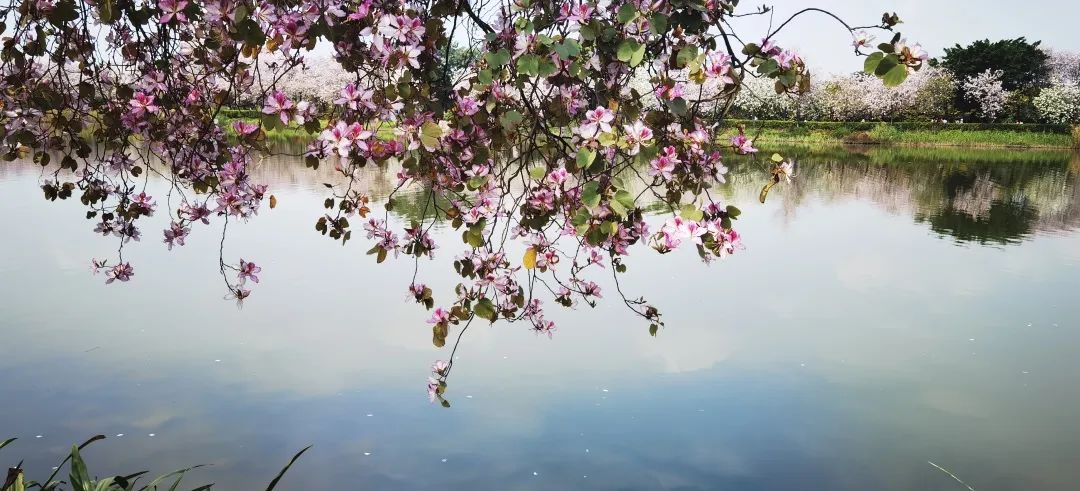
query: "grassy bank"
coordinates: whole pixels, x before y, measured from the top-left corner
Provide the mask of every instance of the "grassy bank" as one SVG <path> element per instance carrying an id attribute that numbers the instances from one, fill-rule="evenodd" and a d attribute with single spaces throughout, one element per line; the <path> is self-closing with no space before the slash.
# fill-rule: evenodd
<path id="1" fill-rule="evenodd" d="M 890 145 L 920 147 L 1009 147 L 1032 148 L 1080 148 L 1080 128 L 1061 125 L 953 123 L 869 122 L 863 123 L 729 120 L 725 122 L 726 132 L 733 135 L 739 125 L 745 126 L 747 133 L 760 143 L 807 144 L 845 144 Z"/>
<path id="2" fill-rule="evenodd" d="M 941 123 L 907 122 L 822 122 L 730 119 L 725 122 L 724 136 L 734 135 L 739 125 L 744 126 L 748 134 L 761 144 L 833 145 L 838 144 L 863 145 L 888 145 L 908 147 L 981 147 L 1040 148 L 1061 149 L 1080 148 L 1080 126 L 1029 124 Z M 270 129 L 268 136 L 273 140 L 307 139 L 314 137 L 299 127 Z M 256 110 L 224 109 L 219 116 L 225 119 L 259 120 L 262 114 Z"/>

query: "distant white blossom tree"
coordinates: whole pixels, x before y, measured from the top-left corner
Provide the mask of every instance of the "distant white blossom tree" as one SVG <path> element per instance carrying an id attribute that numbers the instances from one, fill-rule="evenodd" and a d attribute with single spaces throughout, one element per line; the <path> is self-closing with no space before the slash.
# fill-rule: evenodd
<path id="1" fill-rule="evenodd" d="M 1080 85 L 1068 83 L 1057 82 L 1050 87 L 1042 90 L 1040 94 L 1032 101 L 1041 119 L 1047 123 L 1056 124 L 1080 124 Z"/>
<path id="2" fill-rule="evenodd" d="M 913 72 L 902 86 L 890 88 L 874 83 L 875 77 L 860 73 L 835 77 L 813 83 L 809 92 L 800 96 L 789 94 L 776 94 L 770 81 L 754 79 L 744 81 L 743 89 L 735 99 L 735 113 L 743 117 L 758 119 L 786 119 L 842 121 L 919 120 L 937 120 L 949 117 L 953 111 L 952 104 L 958 84 L 947 70 L 925 67 L 917 72 Z"/>
<path id="3" fill-rule="evenodd" d="M 1051 76 L 1054 81 L 1058 83 L 1080 86 L 1080 52 L 1065 51 L 1059 50 L 1047 50 L 1050 56 L 1049 63 L 1051 71 Z"/>
<path id="4" fill-rule="evenodd" d="M 966 99 L 977 105 L 979 109 L 979 115 L 986 120 L 993 121 L 1004 111 L 1009 94 L 1004 88 L 1002 82 L 1002 72 L 987 70 L 982 73 L 967 78 L 962 85 Z"/>

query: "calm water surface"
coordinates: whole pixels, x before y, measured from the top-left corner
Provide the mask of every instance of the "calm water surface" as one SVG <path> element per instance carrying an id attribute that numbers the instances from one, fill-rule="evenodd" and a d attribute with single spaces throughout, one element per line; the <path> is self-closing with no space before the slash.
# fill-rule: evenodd
<path id="1" fill-rule="evenodd" d="M 662 257 L 642 247 L 631 255 L 623 286 L 663 308 L 668 326 L 658 337 L 610 298 L 595 309 L 551 310 L 560 327 L 552 341 L 516 324 L 469 330 L 450 384 L 451 410 L 429 404 L 423 389 L 430 362 L 448 354 L 431 346 L 426 312 L 405 299 L 413 264 L 405 259 L 376 266 L 361 237 L 344 247 L 314 233 L 329 174 L 286 159 L 266 161 L 257 174 L 279 198 L 279 207 L 230 230 L 225 257 L 257 260 L 263 267 L 262 283 L 240 311 L 223 297 L 216 264 L 218 229 L 197 228 L 187 246 L 169 252 L 158 242 L 165 214 L 125 256 L 137 267 L 132 283 L 108 286 L 88 272 L 90 258 L 112 255 L 116 242 L 96 236 L 77 202 L 44 202 L 34 167 L 0 163 L 0 347 L 0 436 L 19 436 L 21 441 L 0 453 L 0 465 L 25 460 L 31 477 L 43 478 L 74 443 L 99 432 L 110 436 L 84 453 L 94 471 L 104 475 L 148 469 L 157 474 L 198 463 L 213 464 L 192 474 L 190 486 L 214 481 L 220 489 L 256 489 L 268 482 L 294 451 L 315 444 L 282 483 L 288 489 L 963 489 L 928 461 L 944 466 L 976 489 L 1077 489 L 1080 468 L 1080 157 L 1066 153 L 949 152 L 873 149 L 860 151 L 802 152 L 798 183 L 775 188 L 766 206 L 755 203 L 765 173 L 753 164 L 736 167 L 726 198 L 744 209 L 739 223 L 747 248 L 724 263 L 704 267 L 690 249 Z M 459 234 L 440 228 L 444 247 L 435 261 L 421 265 L 420 278 L 444 295 L 454 282 L 448 263 Z M 372 195 L 386 195 L 394 174 L 373 169 L 364 184 Z"/>

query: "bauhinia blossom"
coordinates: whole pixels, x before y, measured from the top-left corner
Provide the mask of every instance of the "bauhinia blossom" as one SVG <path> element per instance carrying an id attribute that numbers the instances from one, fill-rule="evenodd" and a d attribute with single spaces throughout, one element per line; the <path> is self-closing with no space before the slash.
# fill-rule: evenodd
<path id="1" fill-rule="evenodd" d="M 612 131 L 611 123 L 615 118 L 614 112 L 604 107 L 597 107 L 594 109 L 586 112 L 585 117 L 585 121 L 578 127 L 578 132 L 582 137 L 590 139 L 596 138 L 602 133 L 608 133 Z"/>

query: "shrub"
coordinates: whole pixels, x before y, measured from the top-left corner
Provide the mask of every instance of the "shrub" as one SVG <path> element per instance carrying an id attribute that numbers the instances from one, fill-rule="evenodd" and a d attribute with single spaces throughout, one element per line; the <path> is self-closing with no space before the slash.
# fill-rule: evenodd
<path id="1" fill-rule="evenodd" d="M 1080 87 L 1069 84 L 1056 83 L 1050 87 L 1045 89 L 1032 101 L 1041 121 L 1053 124 L 1075 124 L 1080 123 Z"/>

